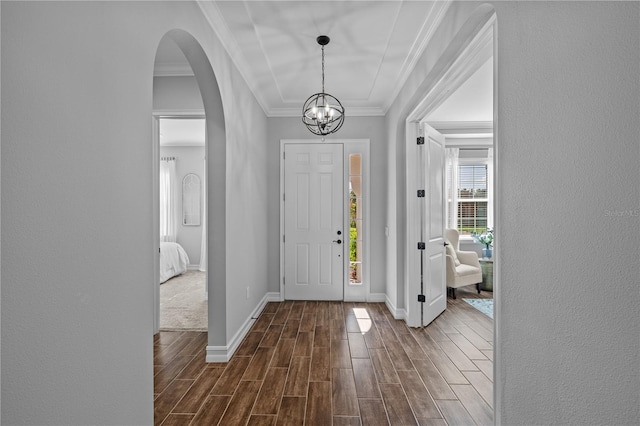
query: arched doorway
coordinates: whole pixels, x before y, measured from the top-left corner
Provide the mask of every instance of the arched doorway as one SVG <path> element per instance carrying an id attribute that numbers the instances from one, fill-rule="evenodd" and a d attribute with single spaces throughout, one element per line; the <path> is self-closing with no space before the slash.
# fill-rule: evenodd
<path id="1" fill-rule="evenodd" d="M 206 205 L 203 209 L 206 213 L 205 221 L 207 225 L 206 240 L 207 287 L 208 295 L 208 337 L 207 341 L 209 346 L 224 346 L 226 342 L 226 261 L 225 253 L 226 235 L 226 138 L 224 114 L 220 92 L 213 68 L 203 48 L 193 36 L 182 30 L 171 30 L 164 35 L 158 46 L 168 39 L 176 44 L 186 59 L 193 73 L 201 97 L 204 110 L 206 134 L 205 153 L 205 172 L 206 180 L 204 184 Z M 154 334 L 159 329 L 159 257 L 154 262 L 155 279 L 154 284 Z M 153 216 L 152 225 L 154 230 L 159 229 L 158 184 L 154 186 Z M 155 154 L 153 160 L 154 182 L 158 181 L 159 148 L 154 147 Z M 156 253 L 160 244 L 160 235 L 155 231 L 152 249 Z"/>

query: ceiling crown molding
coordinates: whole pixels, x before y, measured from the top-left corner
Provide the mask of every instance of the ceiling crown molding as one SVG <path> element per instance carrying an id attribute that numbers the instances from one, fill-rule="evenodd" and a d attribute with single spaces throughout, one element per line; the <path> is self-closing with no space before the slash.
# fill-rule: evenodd
<path id="1" fill-rule="evenodd" d="M 244 70 L 252 70 L 244 55 L 235 39 L 232 35 L 227 22 L 223 18 L 221 13 L 215 1 L 204 1 L 198 0 L 197 3 L 209 24 L 220 40 L 222 45 L 226 50 L 231 60 L 258 102 L 258 103 L 267 116 L 269 116 L 267 102 L 262 97 L 258 90 L 251 82 L 256 80 L 250 78 L 246 75 Z"/>
<path id="2" fill-rule="evenodd" d="M 453 1 L 449 0 L 447 1 L 438 1 L 434 2 L 430 11 L 422 26 L 419 34 L 410 50 L 410 52 L 405 61 L 399 74 L 396 85 L 391 95 L 382 109 L 384 115 L 385 115 L 397 97 L 425 50 L 434 33 L 441 23 Z"/>

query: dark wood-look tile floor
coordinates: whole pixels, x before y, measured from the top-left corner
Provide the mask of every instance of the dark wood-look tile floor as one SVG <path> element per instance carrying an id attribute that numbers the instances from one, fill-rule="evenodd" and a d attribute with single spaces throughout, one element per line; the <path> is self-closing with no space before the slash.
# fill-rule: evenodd
<path id="1" fill-rule="evenodd" d="M 394 319 L 384 304 L 367 303 L 287 301 L 267 304 L 229 363 L 205 363 L 206 332 L 161 332 L 154 338 L 154 414 L 157 425 L 493 425 L 493 321 L 463 301 L 463 297 L 491 298 L 491 292 L 479 294 L 460 290 L 456 300 L 449 299 L 447 310 L 430 325 L 423 328 L 408 328 L 403 321 Z"/>

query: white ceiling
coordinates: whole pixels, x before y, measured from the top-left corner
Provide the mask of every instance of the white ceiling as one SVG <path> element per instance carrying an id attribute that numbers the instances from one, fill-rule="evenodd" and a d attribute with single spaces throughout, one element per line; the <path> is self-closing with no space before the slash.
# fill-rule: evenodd
<path id="1" fill-rule="evenodd" d="M 321 49 L 315 40 L 318 35 L 327 34 L 332 40 L 325 48 L 325 91 L 337 97 L 342 103 L 348 116 L 385 114 L 411 72 L 437 26 L 450 5 L 450 1 L 417 1 L 413 0 L 375 1 L 236 1 L 199 1 L 201 8 L 265 112 L 269 116 L 299 116 L 304 101 L 311 95 L 321 91 Z M 465 101 L 447 106 L 448 100 L 435 111 L 438 121 L 490 121 L 492 116 L 492 71 L 483 66 L 481 72 L 471 77 L 464 92 L 457 95 Z M 175 44 L 163 43 L 156 58 L 156 75 L 189 75 L 189 69 L 183 56 Z"/>
<path id="2" fill-rule="evenodd" d="M 493 122 L 493 60 L 490 58 L 438 107 L 428 115 L 427 120 L 433 122 L 448 122 L 461 121 L 469 123 L 472 122 Z"/>

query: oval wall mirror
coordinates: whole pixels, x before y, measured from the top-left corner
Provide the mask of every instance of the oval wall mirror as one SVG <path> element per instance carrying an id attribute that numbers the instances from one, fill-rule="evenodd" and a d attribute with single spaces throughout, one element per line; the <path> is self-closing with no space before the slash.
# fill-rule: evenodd
<path id="1" fill-rule="evenodd" d="M 183 225 L 188 226 L 199 226 L 201 221 L 200 217 L 201 213 L 201 183 L 200 178 L 195 174 L 191 173 L 184 176 L 182 183 L 183 207 Z"/>

